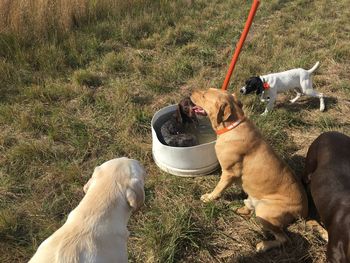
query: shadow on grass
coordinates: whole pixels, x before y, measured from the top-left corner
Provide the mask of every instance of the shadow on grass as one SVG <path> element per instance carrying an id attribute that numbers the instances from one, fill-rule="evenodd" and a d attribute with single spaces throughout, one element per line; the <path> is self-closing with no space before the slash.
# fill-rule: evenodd
<path id="1" fill-rule="evenodd" d="M 291 112 L 298 112 L 303 110 L 310 109 L 318 110 L 320 106 L 320 101 L 318 98 L 303 96 L 303 98 L 294 103 L 290 103 L 289 100 L 284 100 L 281 102 L 277 102 L 275 107 L 278 108 L 284 108 Z M 335 107 L 338 103 L 338 99 L 334 97 L 327 96 L 324 98 L 325 106 L 325 111 L 326 111 Z"/>
<path id="2" fill-rule="evenodd" d="M 301 180 L 304 172 L 305 161 L 305 157 L 297 154 L 295 154 L 286 160 L 288 164 L 292 169 L 297 177 Z"/>
<path id="3" fill-rule="evenodd" d="M 295 263 L 310 263 L 314 261 L 309 255 L 308 251 L 310 247 L 310 244 L 301 234 L 292 232 L 287 232 L 289 240 L 283 247 L 279 248 L 272 249 L 268 251 L 264 252 L 253 252 L 252 254 L 240 256 L 231 262 L 248 263 L 270 263 L 268 262 L 274 263 L 278 262 Z"/>
<path id="4" fill-rule="evenodd" d="M 234 192 L 228 192 L 224 193 L 222 199 L 224 199 L 226 201 L 242 201 L 247 198 L 247 194 L 241 189 Z"/>
<path id="5" fill-rule="evenodd" d="M 319 217 L 315 206 L 312 198 L 309 185 L 307 185 L 303 182 L 302 178 L 304 174 L 305 161 L 305 157 L 300 155 L 294 155 L 290 158 L 289 158 L 287 162 L 295 173 L 297 177 L 301 180 L 304 188 L 307 194 L 308 202 L 309 213 L 308 218 L 311 219 L 319 220 Z"/>
<path id="6" fill-rule="evenodd" d="M 287 0 L 279 0 L 272 5 L 272 10 L 277 11 L 281 10 L 282 9 L 286 6 L 289 1 Z"/>
<path id="7" fill-rule="evenodd" d="M 133 96 L 131 99 L 132 102 L 136 104 L 143 105 L 147 105 L 151 103 L 153 99 L 153 97 L 151 96 L 147 96 L 148 95 L 144 96 Z"/>
<path id="8" fill-rule="evenodd" d="M 303 182 L 302 178 L 304 174 L 305 161 L 305 157 L 304 157 L 300 155 L 293 155 L 289 160 L 288 158 L 288 163 L 295 173 L 299 178 L 302 182 L 304 188 L 306 192 L 308 200 L 308 210 L 309 210 L 307 219 L 315 220 L 319 222 L 320 224 L 320 219 L 311 194 L 310 185 Z"/>

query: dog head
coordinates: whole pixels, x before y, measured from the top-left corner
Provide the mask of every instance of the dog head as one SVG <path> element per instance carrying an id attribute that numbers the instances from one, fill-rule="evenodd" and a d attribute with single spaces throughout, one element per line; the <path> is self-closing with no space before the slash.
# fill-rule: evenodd
<path id="1" fill-rule="evenodd" d="M 255 91 L 257 95 L 261 94 L 264 91 L 263 82 L 260 78 L 260 77 L 256 76 L 258 77 L 253 77 L 249 78 L 246 82 L 246 86 L 245 86 L 240 89 L 240 93 L 244 95 L 251 93 Z"/>
<path id="2" fill-rule="evenodd" d="M 138 210 L 143 205 L 145 197 L 144 188 L 144 184 L 145 170 L 139 162 L 135 160 L 124 157 L 110 160 L 95 168 L 92 176 L 84 187 L 84 192 L 88 195 L 93 195 L 97 202 L 106 204 L 107 203 L 120 202 L 115 199 L 125 199 L 129 207 L 133 210 Z M 122 196 L 125 198 L 120 198 Z"/>
<path id="3" fill-rule="evenodd" d="M 193 108 L 195 106 L 194 104 L 189 97 L 186 97 L 179 102 L 176 114 L 176 120 L 180 123 L 184 123 L 182 124 L 189 123 L 194 123 L 198 122 L 195 114 Z"/>
<path id="4" fill-rule="evenodd" d="M 191 94 L 191 99 L 195 105 L 195 111 L 199 111 L 203 110 L 208 115 L 214 129 L 215 129 L 223 122 L 232 120 L 242 119 L 244 115 L 242 108 L 242 103 L 238 100 L 234 94 L 230 94 L 226 91 L 221 90 L 213 88 L 211 88 L 205 91 L 196 91 Z"/>

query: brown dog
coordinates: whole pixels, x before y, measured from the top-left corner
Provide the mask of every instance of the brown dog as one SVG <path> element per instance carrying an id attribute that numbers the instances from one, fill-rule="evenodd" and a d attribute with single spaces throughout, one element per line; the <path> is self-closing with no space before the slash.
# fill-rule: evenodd
<path id="1" fill-rule="evenodd" d="M 318 137 L 311 145 L 308 151 L 306 160 L 305 175 L 304 179 L 305 183 L 310 183 L 312 198 L 323 223 L 328 232 L 329 240 L 327 250 L 327 262 L 338 263 L 350 263 L 350 137 L 338 132 L 325 132 Z"/>
<path id="2" fill-rule="evenodd" d="M 176 112 L 161 126 L 161 134 L 165 143 L 170 146 L 179 147 L 187 147 L 194 146 L 198 144 L 198 140 L 195 135 L 192 134 L 185 131 L 185 127 L 192 124 L 196 124 L 198 121 L 194 112 L 193 107 L 195 106 L 188 96 L 180 101 L 177 108 Z"/>
<path id="3" fill-rule="evenodd" d="M 212 192 L 201 197 L 202 201 L 207 202 L 219 198 L 223 191 L 233 183 L 240 183 L 244 191 L 248 194 L 248 198 L 244 200 L 245 206 L 239 209 L 238 213 L 247 215 L 255 210 L 257 219 L 261 222 L 263 229 L 271 231 L 277 240 L 271 241 L 265 241 L 258 243 L 256 247 L 257 251 L 264 251 L 279 246 L 288 240 L 283 228 L 297 218 L 307 216 L 307 198 L 300 181 L 296 179 L 292 171 L 275 153 L 271 147 L 267 144 L 258 130 L 244 115 L 241 104 L 234 96 L 224 91 L 216 89 L 210 89 L 206 91 L 196 91 L 191 95 L 191 100 L 208 114 L 213 128 L 218 135 L 215 148 L 218 159 L 222 169 L 222 174 L 219 182 Z"/>

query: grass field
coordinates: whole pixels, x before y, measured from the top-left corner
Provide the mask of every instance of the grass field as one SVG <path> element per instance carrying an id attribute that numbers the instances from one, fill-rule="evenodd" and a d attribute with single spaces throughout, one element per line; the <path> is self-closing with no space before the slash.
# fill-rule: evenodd
<path id="1" fill-rule="evenodd" d="M 111 158 L 126 156 L 140 160 L 147 169 L 146 205 L 130 219 L 129 262 L 245 262 L 249 263 L 284 262 L 324 262 L 325 242 L 301 220 L 288 227 L 289 243 L 283 248 L 257 254 L 254 245 L 266 237 L 254 219 L 243 219 L 233 211 L 243 203 L 243 193 L 233 186 L 219 200 L 206 205 L 199 200 L 201 194 L 211 191 L 219 179 L 219 171 L 209 176 L 185 179 L 169 175 L 159 170 L 152 160 L 150 121 L 155 111 L 178 100 L 195 89 L 221 87 L 235 44 L 238 40 L 252 1 L 224 0 L 126 1 L 121 5 L 105 0 L 97 11 L 87 6 L 90 11 L 79 16 L 67 11 L 67 22 L 53 20 L 49 23 L 31 20 L 30 24 L 4 17 L 5 0 L 1 6 L 0 60 L 0 262 L 27 262 L 42 241 L 63 224 L 67 215 L 83 197 L 82 187 L 91 175 L 94 167 Z M 303 169 L 303 162 L 308 146 L 322 131 L 337 130 L 350 136 L 350 32 L 348 0 L 298 0 L 292 1 L 272 0 L 262 2 L 232 78 L 230 90 L 237 92 L 247 77 L 299 67 L 310 68 L 318 60 L 321 64 L 314 77 L 314 88 L 325 94 L 326 112 L 319 113 L 319 100 L 303 97 L 292 106 L 288 100 L 293 94 L 281 94 L 273 113 L 261 118 L 264 106 L 254 95 L 242 98 L 245 112 L 259 127 L 267 140 L 300 176 Z"/>

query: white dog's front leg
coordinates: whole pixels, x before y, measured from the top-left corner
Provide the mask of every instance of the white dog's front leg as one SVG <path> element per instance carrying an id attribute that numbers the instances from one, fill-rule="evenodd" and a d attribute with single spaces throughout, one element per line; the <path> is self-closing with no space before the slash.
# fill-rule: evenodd
<path id="1" fill-rule="evenodd" d="M 264 113 L 260 114 L 264 116 L 267 115 L 268 112 L 272 111 L 275 100 L 275 97 L 273 96 L 271 97 L 270 98 L 270 99 L 265 109 Z"/>
<path id="2" fill-rule="evenodd" d="M 261 94 L 260 101 L 263 102 L 268 102 L 269 100 L 269 98 L 265 91 L 264 90 Z"/>

